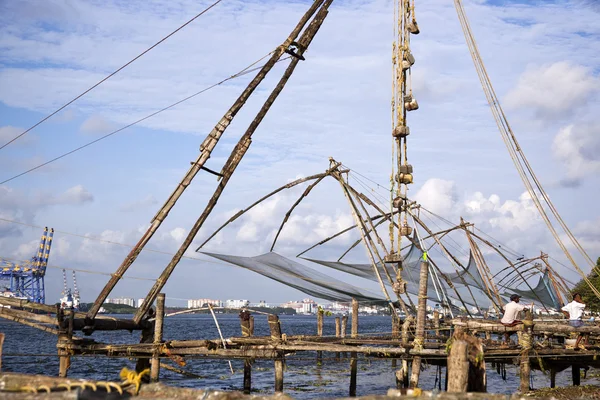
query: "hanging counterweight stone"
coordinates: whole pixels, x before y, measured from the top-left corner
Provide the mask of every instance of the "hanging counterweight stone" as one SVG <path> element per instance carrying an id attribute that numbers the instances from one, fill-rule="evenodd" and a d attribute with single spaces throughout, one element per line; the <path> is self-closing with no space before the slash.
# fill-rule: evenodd
<path id="1" fill-rule="evenodd" d="M 401 165 L 399 168 L 399 172 L 402 173 L 407 174 L 411 174 L 413 173 L 413 169 L 412 165 L 408 164 L 404 164 L 406 165 Z"/>
<path id="2" fill-rule="evenodd" d="M 394 252 L 384 256 L 384 262 L 387 263 L 400 263 L 402 262 L 402 258 L 401 254 Z"/>
<path id="3" fill-rule="evenodd" d="M 396 126 L 393 131 L 392 135 L 394 136 L 392 137 L 405 137 L 409 135 L 410 134 L 410 130 L 408 126 Z"/>
<path id="4" fill-rule="evenodd" d="M 407 24 L 407 28 L 410 33 L 415 35 L 420 33 L 420 31 L 417 23 L 415 19 L 414 18 Z"/>
<path id="5" fill-rule="evenodd" d="M 419 108 L 417 100 L 411 94 L 408 95 L 404 97 L 404 102 L 406 111 L 411 111 L 416 110 Z"/>
<path id="6" fill-rule="evenodd" d="M 409 226 L 406 224 L 405 224 L 400 228 L 400 232 L 401 236 L 409 236 L 412 234 L 413 228 Z"/>
<path id="7" fill-rule="evenodd" d="M 399 209 L 404 205 L 406 201 L 406 197 L 404 194 L 400 194 L 400 195 L 394 198 L 393 201 L 393 207 Z"/>
<path id="8" fill-rule="evenodd" d="M 410 173 L 404 173 L 400 172 L 396 174 L 396 179 L 399 184 L 412 184 L 413 182 L 413 175 Z"/>
<path id="9" fill-rule="evenodd" d="M 408 50 L 404 53 L 402 63 L 402 69 L 405 70 L 409 69 L 416 62 L 415 58 L 409 50 Z"/>

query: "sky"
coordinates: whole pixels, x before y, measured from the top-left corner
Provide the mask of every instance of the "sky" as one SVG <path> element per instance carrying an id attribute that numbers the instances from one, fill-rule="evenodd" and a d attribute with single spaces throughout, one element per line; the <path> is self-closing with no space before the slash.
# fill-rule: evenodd
<path id="1" fill-rule="evenodd" d="M 258 275 L 194 252 L 195 248 L 229 217 L 270 191 L 292 180 L 327 170 L 330 155 L 352 169 L 350 182 L 385 197 L 391 168 L 391 52 L 393 37 L 393 3 L 388 0 L 335 0 L 325 22 L 286 87 L 254 135 L 252 145 L 211 216 L 166 285 L 168 305 L 184 305 L 185 299 L 204 298 L 264 300 L 278 302 L 307 297 L 301 293 Z M 56 230 L 46 279 L 47 302 L 57 302 L 63 285 L 61 267 L 107 273 L 113 273 L 161 206 L 198 155 L 200 143 L 253 77 L 250 73 L 213 88 L 173 108 L 47 166 L 0 185 L 0 256 L 18 261 L 33 256 L 44 225 Z M 531 163 L 558 210 L 594 261 L 600 254 L 600 213 L 598 209 L 600 158 L 600 9 L 595 1 L 474 1 L 463 2 L 484 62 L 513 129 Z M 408 194 L 430 210 L 458 223 L 461 216 L 517 252 L 534 257 L 543 250 L 561 262 L 565 260 L 527 195 L 498 132 L 478 80 L 452 1 L 416 1 L 416 14 L 421 32 L 410 40 L 416 62 L 412 69 L 412 88 L 421 108 L 409 114 L 409 159 L 415 170 L 415 183 Z M 282 43 L 309 5 L 309 1 L 223 1 L 125 69 L 0 152 L 0 182 L 80 146 L 225 79 L 258 60 Z M 0 1 L 0 144 L 7 142 L 165 36 L 212 3 L 204 0 L 144 1 L 24 1 Z M 214 175 L 200 172 L 146 248 L 129 271 L 110 296 L 143 297 L 204 208 L 217 183 Z M 353 223 L 338 184 L 326 180 L 294 211 L 274 250 L 289 257 Z M 302 193 L 304 186 L 278 194 L 226 229 L 207 245 L 207 251 L 250 256 L 266 253 L 287 210 Z M 286 66 L 280 62 L 232 123 L 206 166 L 218 171 Z M 76 279 L 84 301 L 93 301 L 109 276 L 79 272 Z M 356 238 L 349 235 L 315 253 L 322 258 L 335 258 Z M 571 269 L 556 265 L 561 274 L 575 281 L 579 278 Z M 364 249 L 357 248 L 353 257 L 365 259 Z"/>

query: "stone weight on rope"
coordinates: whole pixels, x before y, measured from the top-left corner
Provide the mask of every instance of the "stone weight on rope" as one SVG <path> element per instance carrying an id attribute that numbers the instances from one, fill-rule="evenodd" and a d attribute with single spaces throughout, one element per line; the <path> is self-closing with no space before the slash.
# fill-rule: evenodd
<path id="1" fill-rule="evenodd" d="M 413 111 L 418 109 L 419 108 L 417 100 L 414 98 L 412 94 L 410 94 L 404 97 L 405 110 L 409 111 Z"/>
<path id="2" fill-rule="evenodd" d="M 420 32 L 416 19 L 413 18 L 407 25 L 407 28 L 410 33 L 415 35 L 420 33 Z"/>
<path id="3" fill-rule="evenodd" d="M 405 204 L 406 200 L 407 200 L 406 195 L 402 194 L 399 194 L 398 196 L 393 199 L 393 207 L 399 209 Z"/>
<path id="4" fill-rule="evenodd" d="M 402 62 L 402 69 L 405 70 L 409 69 L 415 62 L 416 61 L 414 57 L 410 51 L 408 49 L 404 54 Z"/>
<path id="5" fill-rule="evenodd" d="M 409 226 L 406 224 L 405 224 L 401 227 L 400 232 L 401 236 L 409 236 L 412 234 L 413 228 Z"/>
<path id="6" fill-rule="evenodd" d="M 410 173 L 404 173 L 400 172 L 396 174 L 396 179 L 399 184 L 412 184 L 413 182 L 413 175 Z"/>
<path id="7" fill-rule="evenodd" d="M 393 131 L 392 134 L 393 137 L 400 138 L 408 136 L 410 134 L 410 130 L 408 126 L 396 126 Z"/>

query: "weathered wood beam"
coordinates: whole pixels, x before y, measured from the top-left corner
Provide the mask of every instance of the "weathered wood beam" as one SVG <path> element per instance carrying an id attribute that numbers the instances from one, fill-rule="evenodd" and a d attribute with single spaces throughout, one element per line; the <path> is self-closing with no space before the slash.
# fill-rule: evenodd
<path id="1" fill-rule="evenodd" d="M 200 154 L 171 195 L 152 220 L 150 226 L 113 275 L 101 292 L 87 314 L 88 319 L 95 318 L 102 304 L 128 269 L 139 255 L 144 247 L 153 236 L 185 190 L 210 157 L 221 137 L 236 115 L 262 81 L 296 38 L 323 2 L 323 0 L 316 0 L 302 18 L 283 44 L 277 47 L 267 62 L 259 71 L 250 83 L 207 136 L 200 147 Z M 156 297 L 157 291 L 155 295 L 150 298 L 146 297 L 143 306 L 143 313 L 135 316 L 138 323 Z"/>
<path id="2" fill-rule="evenodd" d="M 216 205 L 228 182 L 251 145 L 252 136 L 291 76 L 299 62 L 299 58 L 293 58 L 280 80 L 263 105 L 258 113 L 232 151 L 221 172 L 223 176 L 204 210 L 193 226 L 173 258 L 158 278 L 134 316 L 134 321 L 139 323 L 151 305 L 157 295 L 164 286 L 180 260 L 191 244 L 200 229 Z M 325 0 L 323 5 L 298 40 L 298 51 L 300 55 L 306 50 L 319 29 L 328 13 L 328 8 L 332 0 Z M 313 12 L 308 12 L 303 19 L 309 19 Z M 321 2 L 317 0 L 311 9 L 317 4 Z M 304 26 L 305 22 L 298 25 Z"/>

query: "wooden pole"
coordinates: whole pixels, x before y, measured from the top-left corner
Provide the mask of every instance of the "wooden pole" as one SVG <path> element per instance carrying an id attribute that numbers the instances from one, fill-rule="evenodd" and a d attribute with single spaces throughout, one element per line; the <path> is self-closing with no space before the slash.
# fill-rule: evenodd
<path id="1" fill-rule="evenodd" d="M 580 386 L 580 377 L 581 379 L 580 366 L 577 364 L 573 364 L 572 367 L 572 376 L 573 386 Z"/>
<path id="2" fill-rule="evenodd" d="M 155 319 L 151 322 L 147 320 L 154 319 L 155 313 L 154 309 L 149 309 L 144 322 L 146 322 L 145 327 L 141 332 L 140 344 L 149 344 L 154 342 Z M 138 358 L 136 365 L 135 372 L 140 373 L 149 368 L 151 363 L 149 358 Z M 149 382 L 148 376 L 146 375 L 143 380 Z"/>
<path id="3" fill-rule="evenodd" d="M 352 398 L 356 396 L 357 372 L 357 352 L 351 352 L 350 369 L 351 374 L 350 377 L 350 383 L 349 394 Z M 352 300 L 351 331 L 351 338 L 358 338 L 358 321 L 359 303 L 354 297 Z"/>
<path id="4" fill-rule="evenodd" d="M 467 392 L 469 371 L 469 364 L 467 352 L 467 342 L 462 340 L 454 340 L 452 343 L 450 353 L 447 360 L 447 391 L 451 393 L 463 393 Z"/>
<path id="5" fill-rule="evenodd" d="M 347 315 L 343 315 L 341 321 L 341 337 L 344 338 L 346 337 L 347 329 L 347 323 L 348 317 Z"/>
<path id="6" fill-rule="evenodd" d="M 148 229 L 130 252 L 106 285 L 87 314 L 88 319 L 94 319 L 101 306 L 123 275 L 136 259 L 144 247 L 153 236 L 185 190 L 210 157 L 219 140 L 233 119 L 265 77 L 300 33 L 309 20 L 321 5 L 324 0 L 319 0 L 314 2 L 282 45 L 278 46 L 271 57 L 224 115 L 207 136 L 200 147 L 201 152 L 196 161 L 192 163 L 191 167 L 169 198 L 154 217 Z M 141 307 L 141 313 L 134 318 L 139 321 L 147 311 L 154 300 L 155 295 L 146 297 Z"/>
<path id="7" fill-rule="evenodd" d="M 525 315 L 523 327 L 523 332 L 521 338 L 521 344 L 523 349 L 521 353 L 520 366 L 520 389 L 521 393 L 527 393 L 530 389 L 530 379 L 531 369 L 529 355 L 530 357 L 530 351 L 532 347 L 533 335 L 531 334 L 533 326 L 533 315 L 530 310 L 525 312 Z"/>
<path id="8" fill-rule="evenodd" d="M 64 317 L 64 311 L 58 305 L 56 306 L 57 310 L 56 313 L 59 330 L 58 339 L 58 345 L 64 345 L 69 343 L 68 332 L 68 328 L 65 324 Z M 60 347 L 58 351 L 59 357 L 59 372 L 58 376 L 62 378 L 67 378 L 67 372 L 70 366 L 70 358 L 67 351 L 61 348 Z"/>
<path id="9" fill-rule="evenodd" d="M 359 305 L 358 301 L 354 298 L 352 298 L 352 310 L 351 331 L 351 337 L 354 338 L 358 337 L 358 323 L 359 323 L 358 319 Z"/>
<path id="10" fill-rule="evenodd" d="M 396 372 L 396 379 L 397 387 L 409 388 L 409 368 L 407 359 L 403 357 L 402 362 L 402 366 L 400 370 Z M 402 345 L 408 345 L 409 339 L 409 332 L 410 326 L 413 320 L 412 316 L 407 315 L 405 320 L 402 326 Z"/>
<path id="11" fill-rule="evenodd" d="M 165 293 L 159 293 L 157 297 L 156 303 L 157 309 L 155 323 L 154 338 L 153 342 L 155 347 L 155 350 L 151 360 L 151 365 L 150 378 L 151 382 L 158 382 L 160 373 L 160 356 L 159 358 L 160 351 L 159 346 L 161 345 L 163 334 L 164 319 L 165 307 Z"/>
<path id="12" fill-rule="evenodd" d="M 340 322 L 340 317 L 335 317 L 335 334 L 337 338 L 339 338 L 341 334 L 340 329 L 341 331 Z"/>
<path id="13" fill-rule="evenodd" d="M 243 310 L 239 315 L 240 319 L 242 335 L 244 337 L 249 337 L 253 336 L 254 319 L 247 310 Z M 244 368 L 243 389 L 244 394 L 250 394 L 251 392 L 252 361 L 249 357 L 244 360 Z"/>
<path id="14" fill-rule="evenodd" d="M 555 367 L 551 367 L 550 370 L 550 386 L 551 388 L 555 388 L 556 382 L 556 369 Z"/>
<path id="15" fill-rule="evenodd" d="M 283 360 L 283 355 L 281 355 L 274 361 L 275 373 L 275 392 L 283 392 L 283 381 L 284 377 Z M 279 319 L 277 315 L 270 314 L 268 318 L 271 340 L 279 342 L 282 338 L 281 325 Z"/>
<path id="16" fill-rule="evenodd" d="M 398 317 L 397 314 L 392 314 L 392 339 L 396 341 L 399 337 L 400 333 L 399 321 L 400 322 Z M 397 361 L 394 357 L 394 359 L 392 359 L 392 367 L 394 370 L 397 366 Z M 398 383 L 398 380 L 395 381 Z"/>
<path id="17" fill-rule="evenodd" d="M 5 334 L 0 332 L 0 371 L 1 373 L 2 359 L 2 355 L 3 345 L 5 337 Z"/>
<path id="18" fill-rule="evenodd" d="M 252 136 L 291 76 L 297 65 L 302 54 L 310 44 L 328 13 L 328 8 L 332 0 L 325 0 L 323 6 L 318 12 L 298 40 L 298 47 L 299 57 L 293 57 L 283 75 L 251 123 L 232 151 L 221 171 L 221 178 L 218 185 L 202 213 L 196 221 L 176 253 L 150 290 L 143 303 L 134 316 L 134 321 L 139 321 L 144 312 L 146 302 L 152 300 L 163 287 L 179 262 L 193 241 L 202 226 L 216 205 L 228 182 L 252 143 Z M 322 0 L 317 0 L 314 4 L 320 3 Z"/>
<path id="19" fill-rule="evenodd" d="M 322 337 L 323 335 L 324 311 L 320 306 L 317 312 L 317 336 Z M 319 367 L 322 363 L 322 351 L 317 351 L 317 364 Z"/>
<path id="20" fill-rule="evenodd" d="M 427 288 L 429 269 L 429 265 L 427 261 L 423 260 L 420 266 L 420 278 L 418 302 L 417 312 L 416 329 L 414 343 L 415 349 L 422 349 L 424 342 L 425 325 L 426 319 Z M 418 388 L 421 364 L 421 356 L 414 356 L 411 371 L 410 386 L 413 388 Z"/>

